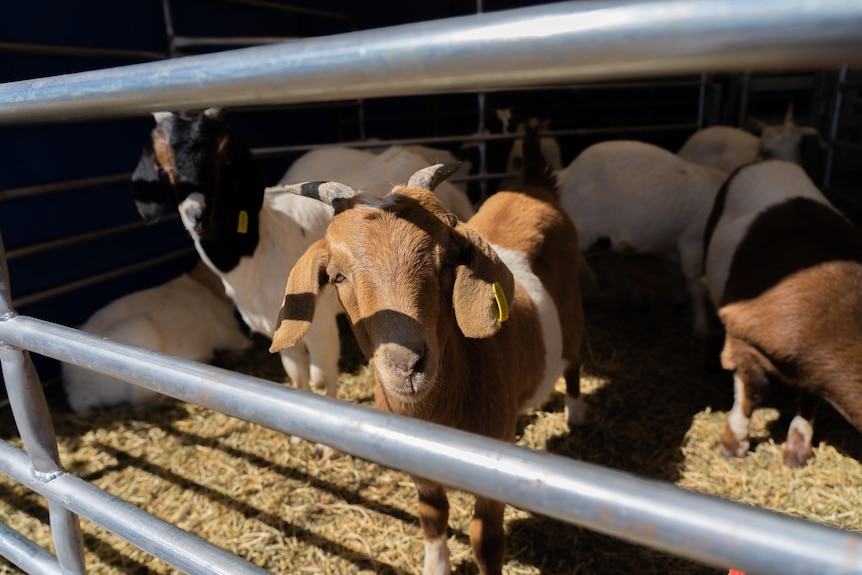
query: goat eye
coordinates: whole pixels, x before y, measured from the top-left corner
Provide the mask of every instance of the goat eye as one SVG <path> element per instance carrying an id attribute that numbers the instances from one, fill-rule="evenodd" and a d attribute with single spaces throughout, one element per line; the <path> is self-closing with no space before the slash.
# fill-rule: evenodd
<path id="1" fill-rule="evenodd" d="M 346 277 L 342 274 L 341 273 L 337 273 L 333 276 L 332 280 L 332 284 L 339 284 L 345 281 Z"/>

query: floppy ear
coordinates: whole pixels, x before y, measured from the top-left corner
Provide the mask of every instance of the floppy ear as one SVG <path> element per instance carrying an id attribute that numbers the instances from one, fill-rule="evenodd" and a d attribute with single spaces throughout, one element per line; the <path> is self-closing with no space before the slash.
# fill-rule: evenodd
<path id="1" fill-rule="evenodd" d="M 488 243 L 469 226 L 459 224 L 453 231 L 460 242 L 467 261 L 456 268 L 456 276 L 453 293 L 453 305 L 458 325 L 464 335 L 470 338 L 486 338 L 495 334 L 508 317 L 508 303 L 514 300 L 514 279 L 511 272 Z"/>
<path id="2" fill-rule="evenodd" d="M 274 353 L 297 344 L 306 334 L 311 326 L 316 304 L 316 298 L 324 281 L 325 269 L 328 258 L 328 247 L 325 240 L 317 240 L 297 262 L 291 272 L 286 285 L 285 296 L 278 317 L 270 351 Z"/>
<path id="3" fill-rule="evenodd" d="M 156 223 L 163 214 L 171 193 L 169 185 L 161 172 L 161 168 L 155 155 L 152 142 L 148 142 L 144 148 L 138 164 L 132 176 L 131 185 L 132 192 L 136 207 L 143 220 L 148 224 Z"/>

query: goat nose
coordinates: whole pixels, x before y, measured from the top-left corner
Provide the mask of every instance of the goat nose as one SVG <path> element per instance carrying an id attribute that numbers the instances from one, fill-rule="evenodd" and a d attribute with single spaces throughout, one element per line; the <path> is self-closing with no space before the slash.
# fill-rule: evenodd
<path id="1" fill-rule="evenodd" d="M 397 375 L 403 378 L 410 378 L 414 373 L 423 369 L 425 356 L 424 352 L 419 352 L 400 346 L 392 346 L 387 352 L 387 360 Z"/>

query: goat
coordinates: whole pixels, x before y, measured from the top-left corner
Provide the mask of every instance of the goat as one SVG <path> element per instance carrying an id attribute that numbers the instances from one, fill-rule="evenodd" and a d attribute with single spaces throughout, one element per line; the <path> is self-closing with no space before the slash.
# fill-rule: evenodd
<path id="1" fill-rule="evenodd" d="M 274 191 L 266 193 L 263 178 L 248 148 L 235 137 L 220 118 L 220 109 L 209 109 L 200 114 L 157 113 L 151 141 L 145 146 L 132 182 L 133 193 L 139 213 L 148 222 L 157 221 L 171 197 L 176 202 L 183 224 L 190 234 L 201 257 L 220 277 L 246 323 L 254 330 L 271 337 L 275 329 L 273 310 L 278 307 L 287 275 L 283 265 L 293 263 L 315 241 L 323 236 L 332 214 L 331 208 L 320 203 L 308 202 L 292 194 Z M 379 183 L 395 181 L 425 165 L 421 158 L 394 148 L 379 156 L 360 151 L 341 148 L 318 150 L 298 159 L 284 177 L 318 178 L 336 174 L 353 185 L 371 189 Z M 335 397 L 340 347 L 336 315 L 342 311 L 335 298 L 320 298 L 317 319 L 302 344 L 282 352 L 281 361 L 291 381 L 301 389 L 323 389 L 327 395 Z M 453 196 L 461 193 L 450 187 Z"/>
<path id="2" fill-rule="evenodd" d="M 247 349 L 252 341 L 244 335 L 234 314 L 234 306 L 225 294 L 221 283 L 207 267 L 200 263 L 195 269 L 161 285 L 126 295 L 115 300 L 98 310 L 81 326 L 81 330 L 117 341 L 200 362 L 211 361 L 216 351 L 237 351 Z M 111 407 L 126 403 L 138 408 L 146 407 L 162 397 L 153 391 L 70 364 L 62 364 L 62 384 L 70 406 L 77 414 L 86 414 L 99 407 Z"/>
<path id="3" fill-rule="evenodd" d="M 551 169 L 557 171 L 562 170 L 563 166 L 560 146 L 556 139 L 551 137 L 542 137 L 540 141 L 541 151 Z M 508 157 L 506 170 L 507 174 L 519 172 L 522 168 L 523 162 L 523 141 L 520 137 L 513 140 Z M 525 134 L 525 125 L 529 125 L 534 129 L 544 131 L 548 129 L 550 121 L 533 117 L 518 123 L 514 133 Z M 507 189 L 515 182 L 510 178 L 505 178 L 501 184 L 501 189 Z"/>
<path id="4" fill-rule="evenodd" d="M 726 176 L 719 171 L 687 162 L 666 150 L 654 145 L 636 141 L 614 140 L 595 144 L 587 148 L 568 166 L 557 174 L 562 206 L 573 220 L 578 231 L 580 249 L 587 251 L 601 248 L 600 255 L 613 255 L 605 252 L 632 252 L 662 256 L 674 264 L 674 270 L 682 269 L 682 278 L 675 276 L 676 302 L 683 303 L 686 291 L 692 304 L 694 333 L 701 338 L 707 334 L 706 292 L 702 282 L 703 233 L 714 198 Z M 610 259 L 611 269 L 633 298 L 634 292 L 615 260 Z"/>
<path id="5" fill-rule="evenodd" d="M 797 164 L 775 160 L 744 166 L 730 178 L 717 197 L 705 234 L 705 264 L 707 288 L 726 332 L 720 363 L 734 375 L 735 398 L 721 442 L 724 455 L 744 457 L 749 449 L 750 419 L 771 383 L 783 383 L 801 391 L 798 413 L 791 423 L 783 453 L 785 464 L 800 467 L 812 457 L 813 415 L 820 397 L 825 399 L 856 428 L 862 432 L 862 291 L 862 231 L 851 223 L 830 204 Z"/>
<path id="6" fill-rule="evenodd" d="M 690 162 L 717 169 L 729 174 L 743 165 L 762 159 L 781 159 L 800 164 L 800 144 L 804 136 L 818 135 L 817 128 L 797 126 L 793 120 L 793 105 L 789 104 L 783 125 L 772 126 L 754 118 L 748 118 L 761 129 L 760 138 L 742 129 L 726 126 L 713 126 L 702 129 L 690 136 L 677 153 L 682 158 Z"/>
<path id="7" fill-rule="evenodd" d="M 300 259 L 290 273 L 271 352 L 295 345 L 308 330 L 314 309 L 313 299 L 325 286 L 334 285 L 358 341 L 375 372 L 375 404 L 381 410 L 409 416 L 506 441 L 514 441 L 518 413 L 543 399 L 563 373 L 567 384 L 567 421 L 573 425 L 584 421 L 584 408 L 578 389 L 583 313 L 577 286 L 567 279 L 567 271 L 577 266 L 577 232 L 551 192 L 554 188 L 550 173 L 525 170 L 525 182 L 520 191 L 502 191 L 490 197 L 467 224 L 445 211 L 430 190 L 458 167 L 437 165 L 421 170 L 382 199 L 356 192 L 341 183 L 319 182 L 291 185 L 293 191 L 331 204 L 336 211 L 324 239 L 315 243 Z M 449 574 L 450 568 L 446 531 L 449 504 L 444 487 L 438 484 L 415 476 L 419 500 L 419 513 L 425 541 L 424 575 Z M 470 535 L 475 560 L 482 575 L 501 573 L 504 553 L 503 503 L 477 495 Z"/>

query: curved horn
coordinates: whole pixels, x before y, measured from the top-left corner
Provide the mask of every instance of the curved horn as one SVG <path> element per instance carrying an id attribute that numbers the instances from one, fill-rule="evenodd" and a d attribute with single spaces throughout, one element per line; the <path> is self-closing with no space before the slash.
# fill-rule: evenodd
<path id="1" fill-rule="evenodd" d="M 281 185 L 266 188 L 265 192 L 275 192 L 280 191 L 287 192 L 315 199 L 331 206 L 335 202 L 353 197 L 356 193 L 353 189 L 343 183 L 333 182 L 314 181 L 295 184 Z"/>
<path id="2" fill-rule="evenodd" d="M 461 166 L 460 162 L 452 164 L 436 164 L 418 171 L 412 175 L 408 181 L 407 185 L 413 187 L 421 187 L 433 191 L 439 184 L 457 171 Z"/>

